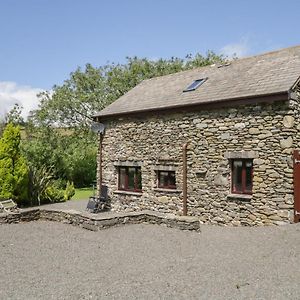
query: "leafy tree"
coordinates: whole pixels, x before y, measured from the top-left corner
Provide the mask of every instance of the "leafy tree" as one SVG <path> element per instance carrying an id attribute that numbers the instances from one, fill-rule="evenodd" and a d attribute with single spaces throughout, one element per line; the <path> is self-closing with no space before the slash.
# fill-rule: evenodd
<path id="1" fill-rule="evenodd" d="M 35 125 L 42 126 L 49 126 L 53 125 L 57 127 L 78 128 L 85 128 L 89 127 L 94 112 L 99 109 L 104 108 L 107 103 L 105 96 L 105 81 L 99 69 L 93 67 L 89 64 L 87 64 L 84 71 L 79 68 L 74 72 L 70 74 L 70 79 L 67 79 L 62 86 L 54 86 L 52 92 L 43 92 L 38 95 L 40 102 L 39 108 L 32 112 L 30 119 Z"/>
<path id="2" fill-rule="evenodd" d="M 32 131 L 27 130 L 27 139 L 22 144 L 22 148 L 25 155 L 28 159 L 30 166 L 39 169 L 45 167 L 52 170 L 53 179 L 62 179 L 66 181 L 68 180 L 74 183 L 76 187 L 82 187 L 90 185 L 96 179 L 96 159 L 97 145 L 95 135 L 91 133 L 81 134 L 79 133 L 76 135 L 70 130 L 60 128 L 40 127 Z"/>
<path id="3" fill-rule="evenodd" d="M 5 127 L 2 138 L 0 140 L 0 198 L 12 198 L 18 202 L 18 204 L 26 204 L 28 201 L 28 168 L 27 163 L 24 157 L 21 153 L 20 148 L 20 142 L 21 138 L 20 133 L 20 128 L 10 123 Z"/>
<path id="4" fill-rule="evenodd" d="M 13 107 L 5 116 L 5 122 L 6 124 L 11 123 L 15 125 L 24 125 L 24 120 L 21 113 L 22 113 L 23 107 L 16 103 Z"/>

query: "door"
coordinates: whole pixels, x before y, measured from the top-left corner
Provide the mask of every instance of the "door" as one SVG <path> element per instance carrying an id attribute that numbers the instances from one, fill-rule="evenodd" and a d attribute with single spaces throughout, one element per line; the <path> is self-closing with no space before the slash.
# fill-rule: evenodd
<path id="1" fill-rule="evenodd" d="M 294 194 L 294 222 L 300 222 L 300 151 L 298 150 L 294 150 Z"/>

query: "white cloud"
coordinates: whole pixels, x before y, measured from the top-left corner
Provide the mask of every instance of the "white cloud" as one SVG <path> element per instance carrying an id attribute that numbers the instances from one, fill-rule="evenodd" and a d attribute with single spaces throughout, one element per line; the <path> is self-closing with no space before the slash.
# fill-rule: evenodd
<path id="1" fill-rule="evenodd" d="M 232 57 L 236 56 L 239 58 L 247 56 L 251 51 L 248 39 L 246 38 L 242 38 L 239 42 L 235 43 L 232 43 L 228 44 L 221 48 L 220 52 L 225 55 L 229 57 L 230 58 L 234 58 Z"/>
<path id="2" fill-rule="evenodd" d="M 16 103 L 22 106 L 23 110 L 22 114 L 25 119 L 31 110 L 37 108 L 38 104 L 37 94 L 43 91 L 43 90 L 39 88 L 35 88 L 28 86 L 18 85 L 17 83 L 8 81 L 2 81 L 0 84 L 0 118 L 2 118 Z"/>

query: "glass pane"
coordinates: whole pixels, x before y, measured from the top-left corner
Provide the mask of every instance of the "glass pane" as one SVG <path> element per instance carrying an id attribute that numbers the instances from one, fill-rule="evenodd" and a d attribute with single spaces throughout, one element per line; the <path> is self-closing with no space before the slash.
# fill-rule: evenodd
<path id="1" fill-rule="evenodd" d="M 160 171 L 159 174 L 159 186 L 164 187 L 168 185 L 168 172 Z"/>
<path id="2" fill-rule="evenodd" d="M 134 190 L 135 186 L 134 187 L 135 175 L 135 168 L 133 167 L 129 167 L 128 170 L 128 189 L 130 190 Z"/>
<path id="3" fill-rule="evenodd" d="M 235 160 L 233 163 L 233 176 L 232 180 L 233 186 L 233 191 L 238 192 L 242 192 L 242 161 L 239 160 Z"/>
<path id="4" fill-rule="evenodd" d="M 126 169 L 124 168 L 120 168 L 119 171 L 119 188 L 121 189 L 125 189 L 126 187 Z"/>
<path id="5" fill-rule="evenodd" d="M 176 172 L 169 172 L 169 184 L 170 186 L 175 187 L 176 186 L 175 173 Z"/>
<path id="6" fill-rule="evenodd" d="M 137 168 L 136 173 L 136 180 L 137 188 L 138 190 L 142 190 L 142 179 L 141 172 L 141 168 Z"/>
<path id="7" fill-rule="evenodd" d="M 204 79 L 200 79 L 196 80 L 187 87 L 184 91 L 189 91 L 197 89 L 204 81 Z"/>
<path id="8" fill-rule="evenodd" d="M 251 192 L 252 190 L 252 163 L 251 161 L 247 161 L 245 165 L 246 165 L 246 181 L 245 185 L 246 187 L 246 191 Z"/>

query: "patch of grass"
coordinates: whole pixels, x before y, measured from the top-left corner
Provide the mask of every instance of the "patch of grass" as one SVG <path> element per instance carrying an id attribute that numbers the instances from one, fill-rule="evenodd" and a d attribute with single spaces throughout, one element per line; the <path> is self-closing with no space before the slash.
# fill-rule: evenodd
<path id="1" fill-rule="evenodd" d="M 76 188 L 75 190 L 75 194 L 72 198 L 72 200 L 81 200 L 85 199 L 85 200 L 89 198 L 91 196 L 93 196 L 94 192 L 93 188 L 89 187 L 85 188 Z"/>

